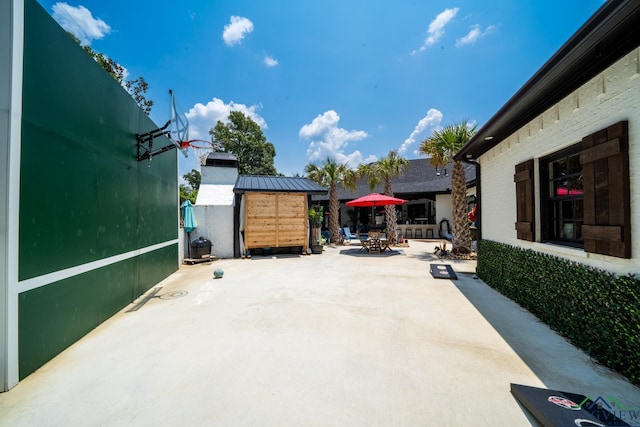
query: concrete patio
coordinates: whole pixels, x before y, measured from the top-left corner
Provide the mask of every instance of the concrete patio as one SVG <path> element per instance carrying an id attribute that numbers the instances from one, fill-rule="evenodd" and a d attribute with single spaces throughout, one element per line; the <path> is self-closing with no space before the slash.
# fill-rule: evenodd
<path id="1" fill-rule="evenodd" d="M 509 393 L 510 382 L 599 396 L 615 396 L 625 407 L 640 408 L 640 391 L 618 375 L 598 365 L 521 308 L 476 279 L 474 261 L 449 262 L 460 277 L 456 281 L 432 279 L 428 264 L 440 261 L 432 254 L 436 242 L 410 241 L 410 246 L 380 255 L 366 255 L 355 241 L 351 246 L 327 247 L 322 255 L 303 256 L 285 255 L 224 260 L 184 267 L 149 292 L 152 297 L 137 300 L 11 390 L 0 395 L 0 426 L 72 425 L 95 426 L 197 425 L 226 426 L 509 426 L 537 425 Z M 224 279 L 212 279 L 216 267 L 224 269 Z"/>

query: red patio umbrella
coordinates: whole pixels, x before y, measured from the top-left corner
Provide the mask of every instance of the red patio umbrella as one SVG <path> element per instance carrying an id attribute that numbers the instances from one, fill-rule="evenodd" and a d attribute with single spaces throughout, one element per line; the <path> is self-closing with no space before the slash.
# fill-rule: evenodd
<path id="1" fill-rule="evenodd" d="M 392 197 L 377 193 L 372 193 L 365 196 L 346 202 L 346 205 L 350 206 L 365 207 L 371 207 L 391 205 L 396 205 L 405 203 L 407 200 Z"/>
<path id="2" fill-rule="evenodd" d="M 407 202 L 407 200 L 397 198 L 377 193 L 371 193 L 367 195 L 347 202 L 346 203 L 347 206 L 365 207 L 372 207 L 372 209 L 379 206 L 393 205 L 397 205 L 402 204 Z"/>

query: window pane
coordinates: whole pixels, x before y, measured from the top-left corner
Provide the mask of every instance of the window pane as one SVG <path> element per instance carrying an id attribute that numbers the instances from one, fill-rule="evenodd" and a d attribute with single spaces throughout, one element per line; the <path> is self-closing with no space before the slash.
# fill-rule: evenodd
<path id="1" fill-rule="evenodd" d="M 566 174 L 566 159 L 559 159 L 561 160 L 554 161 L 551 168 L 553 177 L 556 178 L 560 177 Z"/>
<path id="2" fill-rule="evenodd" d="M 562 233 L 562 222 L 557 220 L 555 220 L 554 223 L 554 227 L 553 238 L 556 239 L 561 237 Z"/>
<path id="3" fill-rule="evenodd" d="M 584 216 L 584 204 L 582 199 L 578 199 L 580 200 L 575 200 L 573 201 L 574 207 L 574 218 L 579 220 L 583 220 Z"/>
<path id="4" fill-rule="evenodd" d="M 569 196 L 570 194 L 569 182 L 566 180 L 556 180 L 558 181 L 554 181 L 554 186 L 555 190 L 554 191 L 555 197 L 562 197 Z"/>
<path id="5" fill-rule="evenodd" d="M 572 222 L 566 222 L 562 223 L 562 232 L 561 237 L 564 239 L 574 239 L 574 223 Z"/>
<path id="6" fill-rule="evenodd" d="M 561 217 L 563 219 L 573 219 L 574 217 L 574 205 L 572 201 L 565 201 L 560 205 L 562 206 Z"/>
<path id="7" fill-rule="evenodd" d="M 581 173 L 582 169 L 582 167 L 580 164 L 579 155 L 574 155 L 568 158 L 568 168 L 567 172 L 568 174 L 572 174 Z"/>
<path id="8" fill-rule="evenodd" d="M 570 183 L 571 188 L 570 189 L 570 193 L 574 195 L 579 195 L 583 194 L 583 177 L 584 176 L 581 175 L 574 177 L 571 178 Z"/>

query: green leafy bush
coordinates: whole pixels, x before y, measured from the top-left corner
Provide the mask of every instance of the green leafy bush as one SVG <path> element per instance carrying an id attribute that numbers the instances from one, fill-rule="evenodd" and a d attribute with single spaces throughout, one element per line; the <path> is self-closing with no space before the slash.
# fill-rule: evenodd
<path id="1" fill-rule="evenodd" d="M 320 227 L 322 224 L 324 216 L 323 210 L 323 206 L 319 205 L 313 205 L 308 211 L 309 220 L 310 220 L 312 226 L 316 227 Z"/>
<path id="2" fill-rule="evenodd" d="M 635 384 L 640 384 L 640 305 L 640 280 L 633 275 L 619 276 L 572 261 L 533 251 L 490 241 L 483 240 L 479 243 L 477 274 L 486 283 L 525 308 L 600 363 L 619 372 Z"/>

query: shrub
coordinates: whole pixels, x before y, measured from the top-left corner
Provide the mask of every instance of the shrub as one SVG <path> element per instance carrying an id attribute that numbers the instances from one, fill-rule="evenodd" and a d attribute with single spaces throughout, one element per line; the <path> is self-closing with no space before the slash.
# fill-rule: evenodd
<path id="1" fill-rule="evenodd" d="M 479 245 L 477 275 L 486 283 L 522 306 L 600 363 L 619 372 L 635 384 L 640 384 L 640 295 L 640 280 L 633 275 L 619 276 L 572 261 L 533 251 L 486 240 L 482 240 Z"/>

